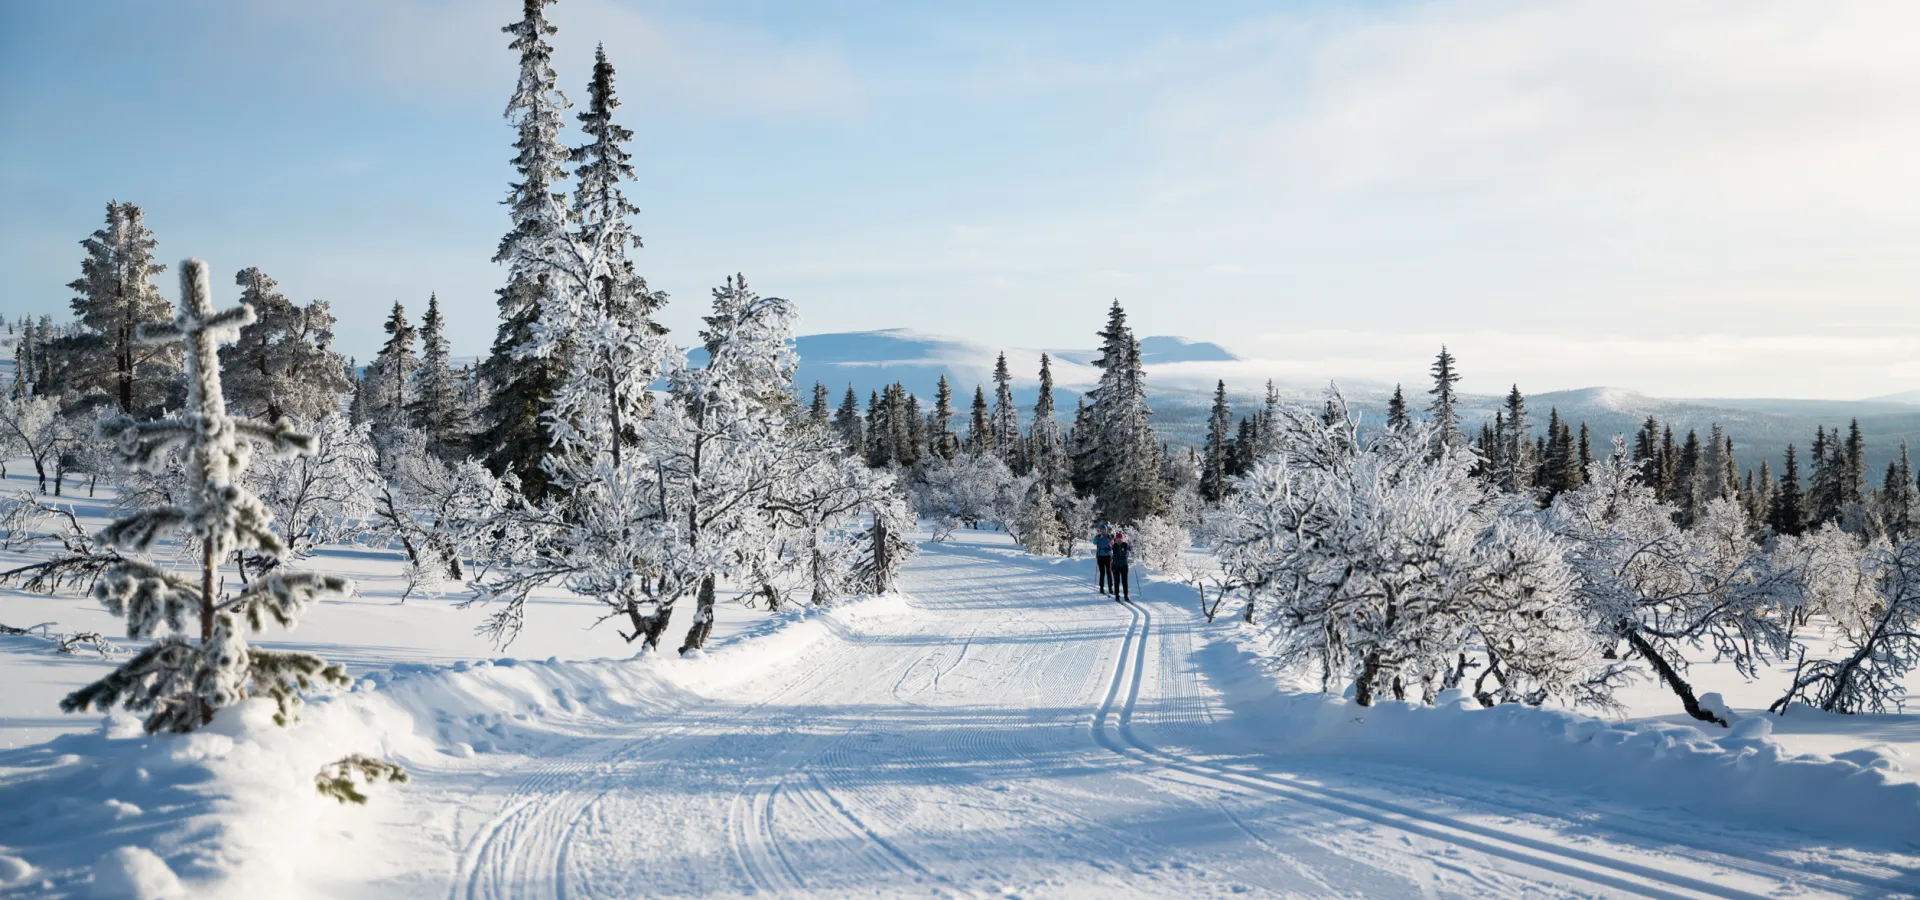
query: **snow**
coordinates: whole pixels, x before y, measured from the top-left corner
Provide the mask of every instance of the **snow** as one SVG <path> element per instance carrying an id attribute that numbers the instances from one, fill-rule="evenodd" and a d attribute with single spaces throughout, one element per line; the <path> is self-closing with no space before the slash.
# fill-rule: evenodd
<path id="1" fill-rule="evenodd" d="M 272 726 L 270 703 L 251 701 L 192 736 L 146 737 L 132 717 L 58 717 L 52 701 L 111 664 L 27 638 L 0 638 L 0 680 L 26 687 L 0 693 L 0 889 L 7 896 L 256 897 L 894 895 L 981 896 L 1611 896 L 1904 895 L 1920 890 L 1920 798 L 1909 762 L 1920 716 L 1758 716 L 1773 688 L 1746 690 L 1703 663 L 1695 683 L 1725 690 L 1737 726 L 1729 731 L 1660 721 L 1674 701 L 1661 689 L 1629 697 L 1641 717 L 1615 722 L 1554 710 L 1385 703 L 1363 710 L 1261 670 L 1237 621 L 1202 622 L 1189 587 L 1138 577 L 1133 606 L 1094 594 L 1091 560 L 1028 557 L 998 533 L 961 531 L 908 564 L 901 593 L 779 615 L 726 603 L 707 652 L 637 656 L 581 600 L 543 595 L 507 656 L 470 634 L 485 613 L 438 600 L 401 602 L 398 552 L 330 547 L 304 565 L 355 577 L 361 595 L 319 603 L 287 642 L 345 662 L 357 681 L 349 692 L 316 698 L 291 729 Z M 341 807 L 311 790 L 313 772 L 351 751 L 397 759 L 412 782 L 374 786 L 368 807 Z M 115 630 L 90 601 L 2 592 L 0 622 Z"/>

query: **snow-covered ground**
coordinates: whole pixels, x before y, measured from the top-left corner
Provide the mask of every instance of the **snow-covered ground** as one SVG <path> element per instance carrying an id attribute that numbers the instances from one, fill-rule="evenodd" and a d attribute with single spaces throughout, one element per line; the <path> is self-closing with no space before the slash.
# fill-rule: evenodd
<path id="1" fill-rule="evenodd" d="M 777 896 L 1900 896 L 1920 893 L 1920 789 L 1899 749 L 1920 742 L 1920 717 L 1745 716 L 1732 732 L 1661 722 L 1674 701 L 1653 685 L 1628 696 L 1638 720 L 1618 724 L 1551 710 L 1379 707 L 1368 710 L 1290 689 L 1257 667 L 1241 625 L 1201 621 L 1188 588 L 1144 580 L 1132 606 L 1094 593 L 1090 561 L 1030 558 L 995 534 L 961 532 L 954 542 L 926 545 L 905 573 L 902 592 L 803 615 L 725 605 L 715 648 L 694 658 L 638 657 L 582 603 L 555 596 L 531 613 L 527 633 L 503 654 L 471 633 L 483 613 L 417 597 L 400 604 L 397 553 L 330 547 L 309 565 L 355 576 L 361 595 L 321 604 L 285 642 L 349 664 L 356 688 L 308 705 L 301 725 L 280 730 L 255 706 L 188 737 L 146 738 L 130 717 L 61 716 L 58 696 L 106 671 L 105 660 L 56 654 L 37 637 L 0 639 L 0 896 L 492 897 Z M 377 786 L 369 807 L 340 807 L 310 789 L 317 767 L 352 751 L 394 757 L 409 768 L 410 784 Z M 120 623 L 83 598 L 29 595 L 0 591 L 0 623 L 116 633 Z M 1701 666 L 1695 680 L 1741 707 L 1763 707 L 1776 690 Z"/>

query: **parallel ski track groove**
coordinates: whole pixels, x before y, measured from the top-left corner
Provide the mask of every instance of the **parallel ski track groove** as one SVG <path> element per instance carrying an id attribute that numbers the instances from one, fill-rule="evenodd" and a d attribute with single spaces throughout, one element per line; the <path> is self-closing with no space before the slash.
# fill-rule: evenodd
<path id="1" fill-rule="evenodd" d="M 1134 735 L 1131 720 L 1145 662 L 1153 615 L 1140 603 L 1129 603 L 1132 618 L 1108 697 L 1091 723 L 1099 743 L 1118 754 L 1190 775 L 1230 790 L 1250 790 L 1282 797 L 1548 871 L 1640 895 L 1678 900 L 1699 895 L 1747 900 L 1764 900 L 1765 896 L 1572 849 L 1556 847 L 1537 840 L 1316 785 L 1308 785 L 1276 777 L 1237 772 L 1208 762 L 1162 750 Z M 1107 720 L 1117 722 L 1109 735 Z M 1121 700 L 1122 684 L 1127 684 L 1125 700 Z"/>

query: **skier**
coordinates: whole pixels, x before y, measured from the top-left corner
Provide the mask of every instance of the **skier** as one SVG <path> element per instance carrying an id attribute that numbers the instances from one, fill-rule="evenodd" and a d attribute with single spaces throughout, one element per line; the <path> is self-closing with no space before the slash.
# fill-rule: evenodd
<path id="1" fill-rule="evenodd" d="M 1109 580 L 1113 588 L 1113 595 L 1117 601 L 1130 602 L 1129 567 L 1131 545 L 1126 535 L 1122 532 L 1113 534 L 1111 542 L 1111 559 L 1109 563 Z"/>
<path id="2" fill-rule="evenodd" d="M 1108 525 L 1102 524 L 1093 540 L 1096 553 L 1096 560 L 1100 593 L 1107 594 L 1111 582 L 1110 569 L 1113 538 Z"/>

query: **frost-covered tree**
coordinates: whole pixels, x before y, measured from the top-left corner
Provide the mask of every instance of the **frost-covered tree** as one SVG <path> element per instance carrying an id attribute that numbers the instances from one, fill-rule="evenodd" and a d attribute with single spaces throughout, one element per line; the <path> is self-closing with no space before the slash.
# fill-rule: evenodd
<path id="1" fill-rule="evenodd" d="M 241 329 L 238 340 L 220 350 L 225 385 L 230 405 L 240 412 L 274 421 L 284 418 L 312 421 L 339 410 L 339 397 L 353 387 L 345 377 L 344 360 L 331 349 L 335 321 L 326 302 L 317 300 L 305 306 L 296 305 L 280 291 L 277 282 L 255 267 L 239 271 L 235 279 L 242 291 L 240 303 L 254 308 L 254 321 Z"/>
<path id="2" fill-rule="evenodd" d="M 915 491 L 915 500 L 920 515 L 931 520 L 935 539 L 943 540 L 961 525 L 978 529 L 981 522 L 994 517 L 996 509 L 1008 494 L 1014 478 L 1003 462 L 993 455 L 960 454 L 952 460 L 933 460 L 924 470 Z"/>
<path id="3" fill-rule="evenodd" d="M 363 385 L 364 393 L 362 403 L 364 419 L 381 428 L 405 426 L 408 420 L 408 407 L 415 396 L 414 381 L 420 364 L 413 348 L 417 331 L 407 319 L 403 305 L 396 301 L 383 327 L 388 337 L 368 369 Z"/>
<path id="4" fill-rule="evenodd" d="M 1209 421 L 1199 479 L 1199 491 L 1202 499 L 1211 504 L 1217 504 L 1224 499 L 1230 474 L 1231 452 L 1229 430 L 1232 426 L 1232 417 L 1224 383 L 1221 379 L 1217 384 Z"/>
<path id="5" fill-rule="evenodd" d="M 68 695 L 60 704 L 65 712 L 106 711 L 116 706 L 144 714 L 146 731 L 190 731 L 211 722 L 216 712 L 252 693 L 272 697 L 280 707 L 275 720 L 285 724 L 302 691 L 319 681 L 343 686 L 349 680 L 342 669 L 308 653 L 250 648 L 243 633 L 262 629 L 269 618 L 291 629 L 313 598 L 351 591 L 351 583 L 335 576 L 280 570 L 252 581 L 238 594 L 223 597 L 216 590 L 217 561 L 244 548 L 275 557 L 285 548 L 271 529 L 272 516 L 241 480 L 256 441 L 279 453 L 311 452 L 313 439 L 282 424 L 267 425 L 229 415 L 223 398 L 217 349 L 253 318 L 250 306 L 217 313 L 212 308 L 206 263 L 190 259 L 181 265 L 182 297 L 174 322 L 141 328 L 140 340 L 185 342 L 189 405 L 180 417 L 137 424 L 125 416 L 110 420 L 101 437 L 117 441 L 122 460 L 130 467 L 148 469 L 179 463 L 190 484 L 186 505 L 149 507 L 108 525 L 97 538 L 102 544 L 142 554 L 176 531 L 197 543 L 201 564 L 198 582 L 139 559 L 126 558 L 105 571 L 92 592 L 110 611 L 127 619 L 129 638 L 151 638 L 165 625 L 168 631 L 107 676 Z"/>
<path id="6" fill-rule="evenodd" d="M 858 406 L 858 398 L 850 382 L 840 404 L 835 413 L 832 425 L 850 454 L 863 458 L 867 444 L 864 422 Z"/>
<path id="7" fill-rule="evenodd" d="M 1086 435 L 1082 440 L 1076 465 L 1090 492 L 1098 498 L 1103 516 L 1114 522 L 1137 522 L 1166 511 L 1166 486 L 1160 475 L 1160 447 L 1148 421 L 1152 412 L 1147 403 L 1144 366 L 1140 359 L 1139 345 L 1127 323 L 1125 312 L 1116 301 L 1111 307 L 1107 325 L 1101 332 L 1101 354 L 1093 363 L 1102 372 L 1096 386 L 1088 392 Z"/>
<path id="8" fill-rule="evenodd" d="M 1516 384 L 1512 388 L 1506 400 L 1505 412 L 1495 436 L 1498 448 L 1491 473 L 1493 484 L 1499 489 L 1510 494 L 1530 493 L 1533 488 L 1538 460 L 1524 399 Z"/>
<path id="9" fill-rule="evenodd" d="M 361 522 L 370 516 L 379 484 L 371 426 L 354 424 L 339 412 L 332 412 L 303 427 L 314 439 L 310 452 L 289 456 L 272 456 L 252 462 L 247 471 L 245 482 L 271 514 L 282 540 L 281 560 L 297 559 L 320 545 L 344 541 L 358 533 Z"/>
<path id="10" fill-rule="evenodd" d="M 976 384 L 976 391 L 971 408 L 967 443 L 969 452 L 975 455 L 995 452 L 995 436 L 988 404 L 982 387 Z"/>
<path id="11" fill-rule="evenodd" d="M 435 454 L 422 431 L 394 427 L 377 436 L 374 442 L 376 479 L 370 495 L 373 538 L 389 546 L 397 543 L 405 554 L 410 588 L 428 582 L 458 582 L 468 577 L 464 561 L 478 557 L 491 561 L 490 547 L 519 545 L 527 533 L 523 522 L 514 519 L 509 513 L 526 511 L 511 487 L 511 479 L 498 479 L 472 457 L 450 462 Z"/>
<path id="12" fill-rule="evenodd" d="M 73 447 L 79 436 L 74 422 L 70 417 L 62 415 L 56 403 L 49 397 L 16 398 L 10 395 L 0 398 L 0 448 L 9 454 L 26 457 L 34 466 L 40 492 L 47 493 L 49 469 L 57 465 L 61 455 Z"/>
<path id="13" fill-rule="evenodd" d="M 1059 553 L 1063 532 L 1059 514 L 1053 503 L 1052 492 L 1038 479 L 1031 475 L 1020 480 L 1025 482 L 1025 489 L 1020 491 L 1022 499 L 1014 531 L 1017 540 L 1029 553 L 1040 555 L 1054 555 Z"/>
<path id="14" fill-rule="evenodd" d="M 564 375 L 565 359 L 522 352 L 542 326 L 546 305 L 560 287 L 557 275 L 558 245 L 567 241 L 568 213 L 560 187 L 570 155 L 561 138 L 568 101 L 558 87 L 549 38 L 558 31 L 546 18 L 546 8 L 556 0 L 524 0 L 522 19 L 502 29 L 513 37 L 509 47 L 519 54 L 519 74 L 504 115 L 517 127 L 515 166 L 519 179 L 508 192 L 511 225 L 493 259 L 508 266 L 508 282 L 499 292 L 500 323 L 493 346 L 481 372 L 491 385 L 479 445 L 495 473 L 513 473 L 530 497 L 543 497 L 547 483 L 546 454 L 555 442 L 547 431 L 547 403 Z"/>
<path id="15" fill-rule="evenodd" d="M 996 389 L 988 426 L 992 434 L 992 445 L 1013 472 L 1022 473 L 1028 468 L 1022 450 L 1018 411 L 1014 402 L 1010 372 L 1004 351 L 997 358 L 993 376 Z"/>
<path id="16" fill-rule="evenodd" d="M 1447 348 L 1443 346 L 1432 368 L 1433 387 L 1428 392 L 1432 397 L 1428 410 L 1430 420 L 1434 423 L 1435 433 L 1439 442 L 1451 446 L 1463 442 L 1459 429 L 1458 399 L 1455 387 L 1461 377 L 1456 368 L 1456 361 Z"/>
<path id="17" fill-rule="evenodd" d="M 141 343 L 136 332 L 143 325 L 166 322 L 170 317 L 169 306 L 151 279 L 166 268 L 154 261 L 153 252 L 158 243 L 145 225 L 143 211 L 134 204 L 108 203 L 105 226 L 80 243 L 87 250 L 81 277 L 68 285 L 77 294 L 71 304 L 82 330 L 47 344 L 49 350 L 65 360 L 61 390 L 75 396 L 99 393 L 126 415 L 161 408 L 173 394 L 179 367 L 178 347 Z"/>
<path id="18" fill-rule="evenodd" d="M 1686 676 L 1689 651 L 1707 646 L 1749 678 L 1767 658 L 1785 653 L 1788 637 L 1781 610 L 1798 602 L 1797 574 L 1755 545 L 1738 505 L 1724 499 L 1707 505 L 1692 528 L 1681 530 L 1672 507 L 1661 502 L 1639 476 L 1622 440 L 1616 440 L 1612 454 L 1590 466 L 1587 485 L 1562 495 L 1548 511 L 1553 529 L 1574 548 L 1567 556 L 1579 575 L 1576 593 L 1605 642 L 1625 642 L 1679 698 L 1686 712 L 1698 720 L 1727 724 L 1716 712 L 1703 708 Z"/>
<path id="19" fill-rule="evenodd" d="M 945 459 L 952 460 L 960 448 L 960 441 L 952 429 L 955 413 L 952 401 L 952 391 L 944 372 L 939 378 L 934 409 L 930 416 L 929 439 L 931 452 Z"/>
<path id="20" fill-rule="evenodd" d="M 1797 701 L 1828 712 L 1850 713 L 1898 711 L 1907 694 L 1904 678 L 1920 665 L 1920 542 L 1908 542 L 1892 548 L 1883 541 L 1868 550 L 1863 560 L 1855 553 L 1836 554 L 1838 590 L 1821 598 L 1837 633 L 1837 658 L 1806 660 L 1803 655 L 1792 686 L 1771 708 L 1778 713 Z M 1839 531 L 1830 525 L 1821 532 Z"/>
<path id="21" fill-rule="evenodd" d="M 1393 394 L 1389 400 L 1386 425 L 1390 428 L 1405 428 L 1411 421 L 1401 385 L 1396 384 Z"/>
<path id="22" fill-rule="evenodd" d="M 446 461 L 465 457 L 472 437 L 470 415 L 451 361 L 451 349 L 446 333 L 446 325 L 436 294 L 432 294 L 420 327 L 421 355 L 414 379 L 414 395 L 407 408 L 408 421 L 425 436 L 431 451 Z"/>
<path id="23" fill-rule="evenodd" d="M 1281 451 L 1257 462 L 1211 524 L 1211 537 L 1228 582 L 1247 586 L 1282 662 L 1318 670 L 1327 690 L 1351 683 L 1357 703 L 1368 706 L 1382 695 L 1432 697 L 1464 678 L 1469 651 L 1483 655 L 1477 693 L 1484 703 L 1511 701 L 1539 704 L 1553 698 L 1602 704 L 1614 673 L 1598 663 L 1599 649 L 1568 596 L 1573 582 L 1561 542 L 1539 526 L 1527 503 L 1495 493 L 1471 475 L 1473 454 L 1440 441 L 1435 425 L 1424 422 L 1363 437 L 1337 394 L 1329 417 L 1322 410 L 1286 409 L 1280 416 Z"/>
<path id="24" fill-rule="evenodd" d="M 1039 386 L 1028 436 L 1028 454 L 1031 460 L 1031 470 L 1050 492 L 1069 484 L 1069 468 L 1065 445 L 1055 415 L 1054 383 L 1049 356 L 1043 352 L 1040 363 Z"/>

